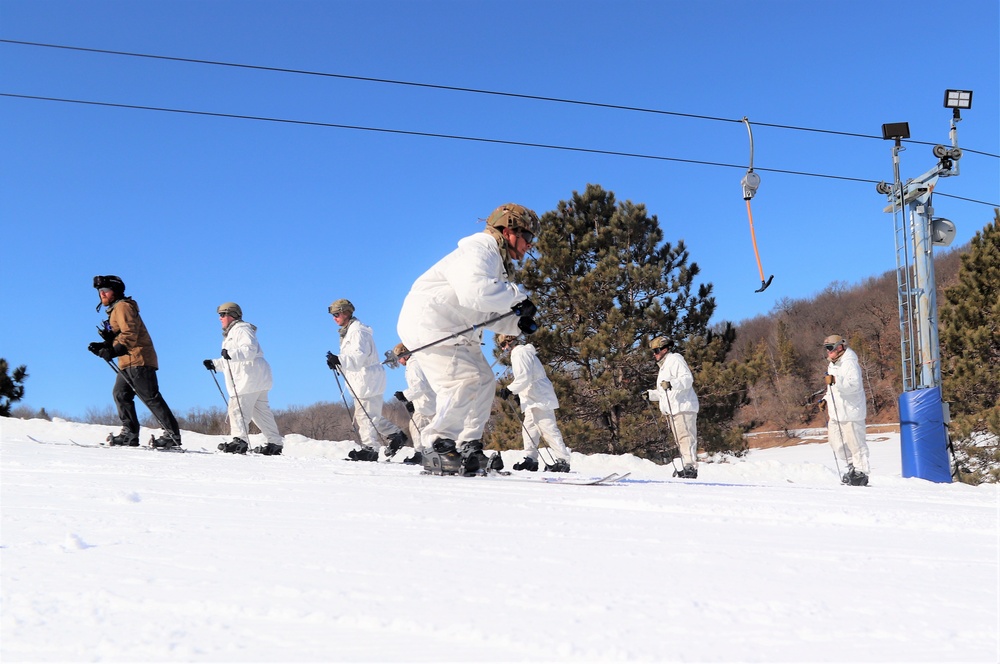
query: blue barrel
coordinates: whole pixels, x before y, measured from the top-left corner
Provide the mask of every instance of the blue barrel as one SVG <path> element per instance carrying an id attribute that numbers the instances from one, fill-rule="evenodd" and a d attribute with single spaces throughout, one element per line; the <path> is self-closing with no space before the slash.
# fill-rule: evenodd
<path id="1" fill-rule="evenodd" d="M 902 469 L 902 476 L 906 478 L 915 477 L 939 483 L 950 483 L 952 479 L 940 387 L 936 387 L 905 392 L 899 396 Z"/>

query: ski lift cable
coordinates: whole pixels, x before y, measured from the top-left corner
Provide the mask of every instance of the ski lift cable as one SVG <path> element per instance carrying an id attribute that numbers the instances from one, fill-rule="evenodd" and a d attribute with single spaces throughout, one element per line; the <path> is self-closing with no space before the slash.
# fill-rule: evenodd
<path id="1" fill-rule="evenodd" d="M 773 280 L 773 274 L 765 280 L 764 274 L 755 235 L 751 205 L 751 201 L 760 183 L 760 178 L 753 170 L 754 147 L 753 134 L 748 117 L 744 116 L 742 120 L 748 130 L 750 152 L 748 169 L 741 182 L 748 215 L 752 243 L 761 281 L 761 287 L 754 292 L 760 293 L 767 289 Z"/>

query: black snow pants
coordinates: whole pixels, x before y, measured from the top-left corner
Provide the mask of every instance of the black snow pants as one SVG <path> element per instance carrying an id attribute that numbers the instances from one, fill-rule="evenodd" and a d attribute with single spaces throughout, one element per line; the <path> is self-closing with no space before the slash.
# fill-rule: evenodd
<path id="1" fill-rule="evenodd" d="M 144 366 L 134 366 L 119 370 L 113 390 L 113 396 L 123 428 L 138 435 L 140 427 L 133 398 L 137 394 L 160 424 L 166 427 L 179 439 L 180 433 L 176 419 L 159 391 L 156 369 Z"/>

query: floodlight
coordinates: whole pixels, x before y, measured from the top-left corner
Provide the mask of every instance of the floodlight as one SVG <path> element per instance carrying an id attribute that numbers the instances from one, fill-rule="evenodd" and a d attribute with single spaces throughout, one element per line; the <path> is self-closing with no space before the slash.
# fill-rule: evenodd
<path id="1" fill-rule="evenodd" d="M 907 122 L 902 122 L 898 123 L 888 123 L 882 125 L 883 140 L 898 140 L 910 138 L 910 134 L 909 127 Z"/>
<path id="2" fill-rule="evenodd" d="M 955 238 L 956 232 L 955 224 L 949 220 L 944 218 L 933 218 L 931 221 L 931 234 L 932 244 L 938 246 L 949 246 Z"/>
<path id="3" fill-rule="evenodd" d="M 962 109 L 971 109 L 973 91 L 969 90 L 957 90 L 949 89 L 945 91 L 944 104 L 945 108 L 952 108 L 957 110 Z"/>

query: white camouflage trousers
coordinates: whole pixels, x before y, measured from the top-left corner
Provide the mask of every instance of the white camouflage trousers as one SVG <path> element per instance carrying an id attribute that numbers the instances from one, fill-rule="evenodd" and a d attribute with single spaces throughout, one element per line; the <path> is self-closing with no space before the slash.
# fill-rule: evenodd
<path id="1" fill-rule="evenodd" d="M 836 457 L 846 464 L 846 470 L 853 469 L 869 475 L 869 452 L 866 440 L 865 423 L 861 421 L 848 421 L 840 422 L 831 419 L 828 423 L 828 437 Z"/>
<path id="2" fill-rule="evenodd" d="M 523 423 L 522 432 L 523 446 L 527 456 L 537 461 L 538 457 L 538 447 L 540 440 L 544 438 L 550 448 L 555 459 L 570 462 L 570 451 L 565 444 L 557 423 L 554 409 L 537 406 L 528 406 L 523 413 Z"/>
<path id="3" fill-rule="evenodd" d="M 354 420 L 363 446 L 367 446 L 379 451 L 383 445 L 380 435 L 386 438 L 402 430 L 382 415 L 382 410 L 384 401 L 382 395 L 376 395 L 362 398 L 354 397 Z"/>
<path id="4" fill-rule="evenodd" d="M 250 440 L 247 419 L 256 424 L 264 435 L 267 442 L 281 447 L 283 442 L 278 430 L 273 414 L 269 406 L 268 391 L 243 393 L 237 396 L 230 397 L 228 404 L 228 415 L 231 427 L 231 435 L 235 438 L 240 438 L 248 443 Z"/>
<path id="5" fill-rule="evenodd" d="M 490 415 L 492 404 L 495 394 L 495 379 L 491 369 L 478 345 L 464 344 L 431 347 L 421 351 L 420 365 L 436 398 L 436 412 L 429 424 L 422 431 L 421 442 L 424 448 L 430 448 L 438 438 L 453 440 L 457 443 L 480 440 Z"/>
<path id="6" fill-rule="evenodd" d="M 681 412 L 670 416 L 666 416 L 679 450 L 684 466 L 697 466 L 697 413 L 689 412 Z"/>

